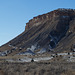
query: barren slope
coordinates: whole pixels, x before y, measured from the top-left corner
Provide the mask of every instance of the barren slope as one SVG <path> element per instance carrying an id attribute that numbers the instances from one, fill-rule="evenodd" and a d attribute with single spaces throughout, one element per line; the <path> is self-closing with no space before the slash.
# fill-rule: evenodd
<path id="1" fill-rule="evenodd" d="M 26 51 L 30 50 L 34 52 L 35 51 L 37 51 L 43 49 L 43 48 L 47 50 L 45 51 L 49 51 L 53 50 L 53 52 L 57 52 L 70 51 L 74 48 L 75 42 L 75 10 L 71 9 L 59 9 L 55 10 L 46 14 L 40 15 L 36 17 L 35 17 L 26 24 L 25 31 L 21 34 L 7 43 L 0 47 L 0 51 L 4 51 L 8 50 L 12 51 L 8 54 L 11 55 L 9 54 L 13 55 L 17 53 Z"/>

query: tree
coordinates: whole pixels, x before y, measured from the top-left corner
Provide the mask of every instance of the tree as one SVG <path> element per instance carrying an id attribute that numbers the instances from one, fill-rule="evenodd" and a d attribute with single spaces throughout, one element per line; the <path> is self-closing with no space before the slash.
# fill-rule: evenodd
<path id="1" fill-rule="evenodd" d="M 32 58 L 31 62 L 34 62 L 34 59 Z"/>

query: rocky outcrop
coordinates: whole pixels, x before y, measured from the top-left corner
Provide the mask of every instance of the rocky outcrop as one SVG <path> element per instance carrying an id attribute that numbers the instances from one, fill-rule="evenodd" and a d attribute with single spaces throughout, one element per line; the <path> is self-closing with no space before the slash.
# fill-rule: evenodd
<path id="1" fill-rule="evenodd" d="M 28 50 L 26 49 L 28 49 L 34 52 L 35 53 L 37 53 L 41 51 L 41 49 L 46 49 L 45 53 L 46 52 L 50 51 L 59 52 L 66 51 L 70 51 L 73 44 L 75 44 L 75 10 L 73 9 L 59 9 L 52 11 L 46 14 L 40 15 L 36 17 L 35 17 L 32 19 L 26 24 L 25 31 L 21 34 L 4 45 L 0 47 L 1 52 L 2 50 L 4 51 L 9 50 L 11 51 L 14 47 L 15 49 L 12 53 L 13 55 L 19 52 L 24 52 Z"/>
<path id="2" fill-rule="evenodd" d="M 50 12 L 46 14 L 40 15 L 36 17 L 32 17 L 34 18 L 28 21 L 30 22 L 26 23 L 25 31 L 26 30 L 27 30 L 34 26 L 37 26 L 44 23 L 44 21 L 51 20 L 57 16 L 60 16 L 64 18 L 68 18 L 70 15 L 70 18 L 74 16 L 75 16 L 75 10 L 71 9 L 57 9 L 59 10 L 55 10 Z"/>

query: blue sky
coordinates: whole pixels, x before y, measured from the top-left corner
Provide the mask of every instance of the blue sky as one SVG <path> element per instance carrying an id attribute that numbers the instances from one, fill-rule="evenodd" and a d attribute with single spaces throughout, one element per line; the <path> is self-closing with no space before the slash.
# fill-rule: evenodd
<path id="1" fill-rule="evenodd" d="M 25 30 L 25 26 L 28 21 L 34 17 L 38 15 L 43 14 L 49 12 L 58 8 L 70 8 L 75 9 L 75 0 L 0 0 L 0 46 L 4 44 L 10 40 L 14 38 L 24 31 Z"/>

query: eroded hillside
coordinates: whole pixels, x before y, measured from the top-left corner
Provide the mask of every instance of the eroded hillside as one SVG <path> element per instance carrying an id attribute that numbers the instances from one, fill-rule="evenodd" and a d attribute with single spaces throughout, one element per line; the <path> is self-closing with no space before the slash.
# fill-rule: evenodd
<path id="1" fill-rule="evenodd" d="M 52 52 L 62 52 L 66 51 L 69 52 L 75 49 L 75 10 L 71 9 L 58 9 L 53 11 L 52 11 L 46 14 L 40 15 L 36 17 L 35 17 L 32 19 L 26 24 L 25 31 L 21 34 L 7 43 L 0 47 L 0 51 L 6 51 L 7 54 L 5 55 L 14 55 L 19 53 L 20 54 L 27 54 L 34 55 L 39 53 Z"/>

